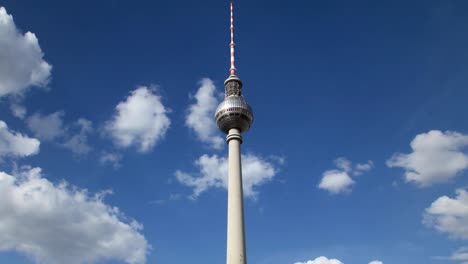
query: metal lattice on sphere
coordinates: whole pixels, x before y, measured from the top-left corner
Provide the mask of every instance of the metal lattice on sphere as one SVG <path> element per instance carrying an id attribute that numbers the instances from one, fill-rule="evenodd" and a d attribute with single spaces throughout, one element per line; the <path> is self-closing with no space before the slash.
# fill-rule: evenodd
<path id="1" fill-rule="evenodd" d="M 242 96 L 232 95 L 226 97 L 219 105 L 216 111 L 215 116 L 216 121 L 218 126 L 220 130 L 227 134 L 229 131 L 229 129 L 235 128 L 239 129 L 241 133 L 247 131 L 250 127 L 253 121 L 253 113 L 252 109 L 245 100 Z"/>

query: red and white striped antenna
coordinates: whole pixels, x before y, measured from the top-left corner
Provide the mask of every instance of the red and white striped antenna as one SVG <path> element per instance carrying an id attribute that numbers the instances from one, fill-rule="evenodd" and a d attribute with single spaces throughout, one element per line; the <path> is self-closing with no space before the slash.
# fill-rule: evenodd
<path id="1" fill-rule="evenodd" d="M 233 7 L 233 3 L 231 0 L 230 5 L 230 32 L 231 36 L 230 49 L 230 58 L 231 62 L 230 73 L 231 76 L 236 76 L 235 57 L 235 52 L 234 33 L 234 16 Z"/>

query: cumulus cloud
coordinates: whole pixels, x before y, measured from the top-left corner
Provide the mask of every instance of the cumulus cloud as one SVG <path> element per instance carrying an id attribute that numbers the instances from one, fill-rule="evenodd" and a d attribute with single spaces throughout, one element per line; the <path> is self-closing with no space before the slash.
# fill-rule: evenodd
<path id="1" fill-rule="evenodd" d="M 40 141 L 34 138 L 29 137 L 13 131 L 9 130 L 7 124 L 0 120 L 0 158 L 9 156 L 12 157 L 23 157 L 33 155 L 39 153 Z"/>
<path id="2" fill-rule="evenodd" d="M 111 259 L 123 261 L 132 264 L 138 264 L 145 263 L 147 253 L 150 247 L 144 236 L 140 232 L 143 228 L 141 224 L 125 216 L 118 208 L 107 205 L 103 200 L 107 192 L 91 195 L 85 190 L 69 186 L 65 183 L 56 185 L 42 177 L 41 168 L 36 168 L 25 167 L 11 175 L 0 171 L 0 251 L 16 251 L 33 258 L 36 262 L 56 264 L 65 263 L 75 264 L 84 263 L 93 263 Z"/>
<path id="3" fill-rule="evenodd" d="M 65 129 L 63 123 L 63 118 L 65 113 L 63 111 L 59 111 L 47 115 L 43 115 L 36 113 L 31 116 L 27 118 L 26 122 L 29 129 L 33 132 L 35 136 L 42 140 L 47 141 L 51 141 L 55 139 L 64 135 L 65 133 Z"/>
<path id="4" fill-rule="evenodd" d="M 328 170 L 323 173 L 322 178 L 318 186 L 321 190 L 322 189 L 326 190 L 332 194 L 336 194 L 345 192 L 349 192 L 351 187 L 355 183 L 346 171 L 334 170 Z"/>
<path id="5" fill-rule="evenodd" d="M 205 154 L 195 161 L 195 165 L 199 168 L 198 177 L 181 171 L 176 171 L 175 175 L 177 180 L 182 184 L 187 186 L 193 188 L 193 193 L 191 197 L 195 199 L 203 192 L 211 188 L 223 188 L 227 189 L 228 185 L 228 159 L 225 157 L 219 157 L 215 155 L 210 156 Z M 244 195 L 249 198 L 256 199 L 258 195 L 257 187 L 271 181 L 277 172 L 276 164 L 255 155 L 242 155 L 242 165 L 243 187 Z"/>
<path id="6" fill-rule="evenodd" d="M 429 227 L 434 228 L 440 232 L 448 234 L 452 238 L 468 240 L 468 193 L 467 189 L 458 189 L 456 192 L 456 198 L 451 198 L 447 196 L 442 196 L 433 202 L 430 207 L 426 208 L 424 214 L 423 223 Z"/>
<path id="7" fill-rule="evenodd" d="M 105 131 L 109 133 L 117 147 L 126 147 L 135 146 L 141 152 L 148 152 L 164 137 L 171 123 L 167 115 L 168 110 L 161 101 L 161 97 L 156 94 L 155 90 L 142 86 L 131 92 L 125 101 L 120 102 L 116 107 L 116 111 L 111 120 L 106 123 Z"/>
<path id="8" fill-rule="evenodd" d="M 334 169 L 325 171 L 322 175 L 322 179 L 318 185 L 318 188 L 325 190 L 332 194 L 336 194 L 341 193 L 350 192 L 352 187 L 355 183 L 351 176 L 357 176 L 369 171 L 374 167 L 373 162 L 369 160 L 367 163 L 359 163 L 353 166 L 352 162 L 345 158 L 341 157 L 333 161 L 338 169 Z"/>
<path id="9" fill-rule="evenodd" d="M 8 13 L 4 7 L 0 7 L 0 93 L 0 97 L 8 95 L 21 95 L 31 86 L 45 87 L 48 84 L 52 67 L 43 58 L 44 55 L 39 45 L 36 35 L 30 32 L 23 34 L 19 31 L 15 24 L 12 16 Z"/>
<path id="10" fill-rule="evenodd" d="M 314 260 L 309 260 L 305 262 L 297 262 L 294 264 L 342 264 L 344 263 L 337 259 L 329 259 L 326 257 L 323 256 L 319 257 Z"/>
<path id="11" fill-rule="evenodd" d="M 214 120 L 214 112 L 219 102 L 216 93 L 216 88 L 211 79 L 205 78 L 201 80 L 199 89 L 194 96 L 195 102 L 189 106 L 185 124 L 195 132 L 199 140 L 216 149 L 220 149 L 225 145 L 223 138 L 217 135 L 218 130 Z"/>
<path id="12" fill-rule="evenodd" d="M 459 174 L 468 167 L 468 157 L 464 151 L 468 145 L 468 135 L 450 131 L 442 132 L 437 130 L 433 130 L 426 133 L 419 134 L 412 140 L 411 144 L 412 152 L 408 154 L 395 153 L 387 162 L 387 166 L 392 167 L 402 167 L 405 171 L 404 177 L 406 181 L 414 183 L 421 187 L 424 187 L 439 183 L 447 182 Z"/>
<path id="13" fill-rule="evenodd" d="M 344 263 L 337 259 L 329 259 L 326 257 L 322 256 L 315 259 L 316 260 L 311 260 L 304 262 L 297 262 L 293 264 L 344 264 Z M 382 263 L 384 262 L 375 260 L 376 261 L 372 261 L 368 263 L 370 264 L 384 264 Z"/>

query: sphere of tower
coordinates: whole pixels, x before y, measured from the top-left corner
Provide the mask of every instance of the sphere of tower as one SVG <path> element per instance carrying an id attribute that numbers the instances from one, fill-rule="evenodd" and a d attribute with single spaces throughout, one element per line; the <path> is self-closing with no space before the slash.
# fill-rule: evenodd
<path id="1" fill-rule="evenodd" d="M 253 121 L 253 112 L 251 107 L 250 107 L 242 96 L 232 95 L 226 97 L 219 105 L 216 110 L 215 115 L 215 119 L 218 126 L 220 130 L 227 134 L 231 128 L 235 128 L 239 129 L 241 133 L 247 131 L 250 127 Z"/>

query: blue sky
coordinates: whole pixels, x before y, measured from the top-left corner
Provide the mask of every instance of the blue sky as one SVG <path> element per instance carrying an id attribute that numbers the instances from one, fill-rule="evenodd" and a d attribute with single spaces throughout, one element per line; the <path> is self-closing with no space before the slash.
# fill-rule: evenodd
<path id="1" fill-rule="evenodd" d="M 255 121 L 244 137 L 243 150 L 246 228 L 248 263 L 257 264 L 468 263 L 468 151 L 467 101 L 468 97 L 468 20 L 465 1 L 257 1 L 235 1 L 236 55 L 238 74 L 244 83 L 244 96 L 254 109 Z M 16 1 L 0 1 L 0 113 L 0 263 L 216 263 L 225 262 L 226 212 L 225 170 L 227 150 L 211 116 L 222 95 L 229 68 L 229 1 Z"/>

